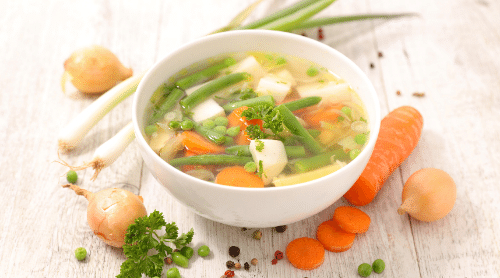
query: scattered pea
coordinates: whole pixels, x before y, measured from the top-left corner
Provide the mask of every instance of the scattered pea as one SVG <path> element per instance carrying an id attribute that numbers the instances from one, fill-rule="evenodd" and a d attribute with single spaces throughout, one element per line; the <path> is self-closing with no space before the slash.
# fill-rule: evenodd
<path id="1" fill-rule="evenodd" d="M 194 252 L 193 248 L 192 248 L 188 246 L 184 246 L 180 251 L 180 253 L 188 259 L 189 259 L 193 256 Z"/>
<path id="2" fill-rule="evenodd" d="M 175 129 L 179 128 L 181 124 L 180 123 L 179 121 L 170 121 L 169 123 L 169 127 L 173 129 Z"/>
<path id="3" fill-rule="evenodd" d="M 228 118 L 220 116 L 221 117 L 216 117 L 214 120 L 215 125 L 218 126 L 222 126 L 226 127 L 227 126 L 229 122 Z"/>
<path id="4" fill-rule="evenodd" d="M 316 66 L 312 66 L 310 67 L 309 67 L 307 71 L 306 70 L 307 75 L 311 77 L 316 76 L 319 72 L 318 68 L 314 67 Z"/>
<path id="5" fill-rule="evenodd" d="M 358 134 L 354 137 L 355 142 L 360 145 L 366 144 L 365 143 L 367 139 L 367 135 L 362 133 Z"/>
<path id="6" fill-rule="evenodd" d="M 244 169 L 248 172 L 253 173 L 257 170 L 257 166 L 255 162 L 251 161 L 252 162 L 248 162 L 244 165 Z"/>
<path id="7" fill-rule="evenodd" d="M 229 136 L 234 137 L 238 135 L 240 131 L 240 127 L 238 126 L 233 126 L 235 127 L 231 127 L 226 130 L 226 134 Z"/>
<path id="8" fill-rule="evenodd" d="M 358 274 L 363 277 L 369 277 L 367 276 L 371 275 L 372 269 L 371 265 L 367 263 L 364 263 L 358 266 Z"/>
<path id="9" fill-rule="evenodd" d="M 188 259 L 179 252 L 173 252 L 172 254 L 172 258 L 173 262 L 179 266 L 186 268 L 187 268 L 189 263 Z"/>
<path id="10" fill-rule="evenodd" d="M 227 130 L 225 126 L 219 125 L 217 127 L 216 125 L 213 129 L 213 131 L 215 131 L 221 134 L 226 134 L 226 130 Z"/>
<path id="11" fill-rule="evenodd" d="M 67 181 L 70 183 L 74 184 L 76 183 L 78 179 L 78 175 L 77 174 L 74 170 L 71 170 L 67 172 Z"/>
<path id="12" fill-rule="evenodd" d="M 374 261 L 372 265 L 373 271 L 380 274 L 381 273 L 384 271 L 385 267 L 385 263 L 382 259 L 378 259 Z"/>
<path id="13" fill-rule="evenodd" d="M 349 155 L 351 160 L 353 160 L 360 154 L 361 150 L 357 149 L 353 149 L 349 151 Z"/>
<path id="14" fill-rule="evenodd" d="M 194 123 L 190 120 L 185 120 L 180 123 L 180 124 L 181 129 L 184 130 L 189 130 L 193 129 L 194 125 Z"/>
<path id="15" fill-rule="evenodd" d="M 179 270 L 175 267 L 171 267 L 173 268 L 168 269 L 166 273 L 166 277 L 169 278 L 181 278 L 181 276 Z"/>
<path id="16" fill-rule="evenodd" d="M 210 249 L 207 245 L 203 245 L 199 247 L 197 252 L 199 256 L 204 257 L 208 256 L 210 253 Z"/>
<path id="17" fill-rule="evenodd" d="M 77 260 L 81 261 L 85 259 L 87 254 L 87 253 L 86 249 L 82 247 L 77 247 L 79 248 L 76 248 L 75 252 L 75 256 Z"/>
<path id="18" fill-rule="evenodd" d="M 211 129 L 215 127 L 216 126 L 214 121 L 212 119 L 208 119 L 204 121 L 202 125 L 207 128 Z"/>

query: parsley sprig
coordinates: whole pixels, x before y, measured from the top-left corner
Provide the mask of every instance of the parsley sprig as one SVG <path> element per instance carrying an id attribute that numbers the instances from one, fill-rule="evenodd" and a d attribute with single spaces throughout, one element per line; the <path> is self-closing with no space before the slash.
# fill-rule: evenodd
<path id="1" fill-rule="evenodd" d="M 164 264 L 164 260 L 168 255 L 173 253 L 173 249 L 167 245 L 169 243 L 174 245 L 178 250 L 190 243 L 194 235 L 193 228 L 186 233 L 179 235 L 177 226 L 174 222 L 170 223 L 166 223 L 162 213 L 156 210 L 147 216 L 136 219 L 135 222 L 128 227 L 123 248 L 124 253 L 128 259 L 121 264 L 120 273 L 116 278 L 141 278 L 143 273 L 150 277 L 161 276 Z M 163 227 L 166 232 L 163 233 Z"/>
<path id="2" fill-rule="evenodd" d="M 269 105 L 255 105 L 257 106 L 250 107 L 242 112 L 241 116 L 244 116 L 247 120 L 260 119 L 264 122 L 262 126 L 264 129 L 268 129 L 274 134 L 268 134 L 261 130 L 259 125 L 249 125 L 246 129 L 248 136 L 252 139 L 263 139 L 268 138 L 272 136 L 279 138 L 278 134 L 284 130 L 283 123 L 283 116 L 279 112 L 279 110 Z"/>

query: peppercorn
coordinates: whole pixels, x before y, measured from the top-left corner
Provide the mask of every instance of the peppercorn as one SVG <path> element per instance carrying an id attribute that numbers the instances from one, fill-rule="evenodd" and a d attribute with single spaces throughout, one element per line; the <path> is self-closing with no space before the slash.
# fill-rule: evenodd
<path id="1" fill-rule="evenodd" d="M 262 237 L 262 232 L 259 230 L 257 230 L 253 232 L 252 237 L 255 239 L 260 240 Z"/>
<path id="2" fill-rule="evenodd" d="M 276 260 L 277 258 L 278 260 L 283 259 L 283 255 L 284 256 L 282 252 L 278 250 L 277 250 L 274 255 Z"/>
<path id="3" fill-rule="evenodd" d="M 370 68 L 374 68 L 375 67 L 374 63 L 370 63 Z"/>
<path id="4" fill-rule="evenodd" d="M 226 267 L 230 269 L 234 267 L 235 267 L 235 263 L 232 261 L 227 261 L 226 263 Z"/>
<path id="5" fill-rule="evenodd" d="M 287 225 L 281 225 L 283 226 L 279 226 L 275 227 L 275 231 L 279 233 L 282 233 L 286 231 L 287 227 Z"/>
<path id="6" fill-rule="evenodd" d="M 273 265 L 277 264 L 278 260 L 276 258 L 271 261 Z"/>
<path id="7" fill-rule="evenodd" d="M 236 262 L 234 266 L 235 268 L 235 269 L 239 270 L 241 267 L 241 265 L 238 261 L 237 264 Z"/>
<path id="8" fill-rule="evenodd" d="M 234 271 L 228 270 L 223 274 L 230 278 L 233 277 L 234 277 L 235 274 Z"/>
<path id="9" fill-rule="evenodd" d="M 378 57 L 381 57 L 379 58 L 383 57 L 383 53 L 382 52 L 378 52 Z"/>
<path id="10" fill-rule="evenodd" d="M 234 258 L 238 256 L 240 253 L 240 248 L 236 246 L 231 246 L 229 249 L 229 255 Z"/>
<path id="11" fill-rule="evenodd" d="M 172 264 L 173 261 L 171 257 L 168 257 L 164 259 L 165 264 L 169 265 Z"/>
<path id="12" fill-rule="evenodd" d="M 248 271 L 250 268 L 250 264 L 247 262 L 245 262 L 244 265 L 244 269 Z"/>
<path id="13" fill-rule="evenodd" d="M 256 264 L 257 266 L 258 260 L 255 258 L 254 258 L 251 260 L 251 264 L 255 266 Z"/>

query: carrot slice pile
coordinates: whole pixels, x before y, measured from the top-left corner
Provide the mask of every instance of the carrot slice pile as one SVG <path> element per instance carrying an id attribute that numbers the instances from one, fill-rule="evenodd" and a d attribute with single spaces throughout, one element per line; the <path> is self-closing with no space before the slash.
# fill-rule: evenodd
<path id="1" fill-rule="evenodd" d="M 260 188 L 264 187 L 264 183 L 260 177 L 253 173 L 246 171 L 244 167 L 240 166 L 233 166 L 225 168 L 216 175 L 215 183 L 219 184 L 239 187 L 243 187 Z"/>
<path id="2" fill-rule="evenodd" d="M 328 220 L 321 223 L 318 227 L 316 236 L 319 242 L 321 242 L 326 250 L 333 252 L 341 252 L 346 251 L 352 247 L 356 234 L 347 232 L 341 229 L 339 225 L 336 221 L 332 220 Z"/>
<path id="3" fill-rule="evenodd" d="M 325 249 L 322 244 L 322 243 L 315 239 L 306 237 L 302 237 L 293 240 L 287 245 L 285 253 L 288 260 L 293 266 L 299 269 L 305 270 L 309 270 L 314 269 L 320 266 L 324 262 Z"/>
<path id="4" fill-rule="evenodd" d="M 348 206 L 341 206 L 336 208 L 333 215 L 333 219 L 339 226 L 343 230 L 350 233 L 363 233 L 367 231 L 370 225 L 371 220 L 369 216 L 364 212 L 357 208 Z"/>

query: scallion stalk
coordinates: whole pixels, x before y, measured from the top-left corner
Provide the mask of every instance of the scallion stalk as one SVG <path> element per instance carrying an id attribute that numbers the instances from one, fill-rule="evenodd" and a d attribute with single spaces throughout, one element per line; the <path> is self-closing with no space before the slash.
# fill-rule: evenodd
<path id="1" fill-rule="evenodd" d="M 372 14 L 354 15 L 348 16 L 330 17 L 326 17 L 314 19 L 309 19 L 301 22 L 296 25 L 291 29 L 289 31 L 295 30 L 306 29 L 329 25 L 349 22 L 354 21 L 376 19 L 391 19 L 400 17 L 416 15 L 412 13 L 402 13 L 398 14 Z"/>
<path id="2" fill-rule="evenodd" d="M 58 139 L 59 151 L 66 152 L 71 150 L 78 146 L 82 139 L 90 130 L 97 123 L 110 111 L 118 104 L 136 91 L 138 85 L 144 74 L 141 74 L 130 77 L 117 85 L 102 95 L 95 101 L 87 107 L 61 130 Z"/>

